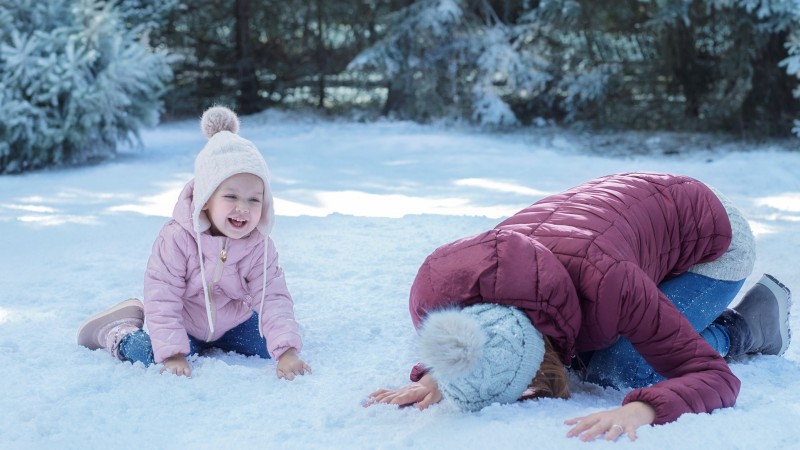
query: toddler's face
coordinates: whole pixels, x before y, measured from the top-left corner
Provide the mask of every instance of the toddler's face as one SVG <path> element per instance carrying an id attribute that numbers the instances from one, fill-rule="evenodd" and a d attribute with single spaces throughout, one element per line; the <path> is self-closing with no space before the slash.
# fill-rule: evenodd
<path id="1" fill-rule="evenodd" d="M 224 235 L 233 239 L 239 239 L 246 236 L 255 229 L 261 219 L 264 197 L 264 188 L 263 181 L 257 176 L 247 173 L 241 173 L 232 176 L 223 181 L 212 195 L 204 207 L 211 224 L 211 232 L 215 235 Z"/>

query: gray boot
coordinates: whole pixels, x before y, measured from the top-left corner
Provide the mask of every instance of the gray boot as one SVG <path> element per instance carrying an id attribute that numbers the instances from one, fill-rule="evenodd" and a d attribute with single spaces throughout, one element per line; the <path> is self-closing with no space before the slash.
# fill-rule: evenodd
<path id="1" fill-rule="evenodd" d="M 724 312 L 714 321 L 727 329 L 730 339 L 730 348 L 727 357 L 735 357 L 746 354 L 753 354 L 782 355 L 789 346 L 791 335 L 789 324 L 789 318 L 791 302 L 791 295 L 789 289 L 782 284 L 771 275 L 765 274 L 742 298 L 739 303 Z"/>

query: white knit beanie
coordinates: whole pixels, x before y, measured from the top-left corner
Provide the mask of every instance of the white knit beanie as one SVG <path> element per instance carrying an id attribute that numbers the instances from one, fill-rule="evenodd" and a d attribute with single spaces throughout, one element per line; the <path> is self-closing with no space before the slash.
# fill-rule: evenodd
<path id="1" fill-rule="evenodd" d="M 545 349 L 542 334 L 534 328 L 527 316 L 516 308 L 486 303 L 481 303 L 461 309 L 451 309 L 433 312 L 426 319 L 420 331 L 420 348 L 422 360 L 436 380 L 443 397 L 454 403 L 463 411 L 477 411 L 493 403 L 512 403 L 517 401 L 535 376 L 544 358 Z"/>
<path id="2" fill-rule="evenodd" d="M 209 140 L 197 156 L 195 161 L 193 201 L 193 225 L 196 232 L 201 232 L 210 228 L 210 222 L 202 210 L 214 192 L 223 181 L 232 176 L 241 173 L 249 173 L 260 177 L 264 184 L 264 195 L 262 213 L 257 229 L 265 236 L 269 235 L 274 223 L 274 210 L 269 178 L 269 171 L 265 160 L 254 144 L 238 135 L 239 121 L 235 113 L 226 107 L 212 107 L 204 112 L 201 121 L 201 130 Z"/>

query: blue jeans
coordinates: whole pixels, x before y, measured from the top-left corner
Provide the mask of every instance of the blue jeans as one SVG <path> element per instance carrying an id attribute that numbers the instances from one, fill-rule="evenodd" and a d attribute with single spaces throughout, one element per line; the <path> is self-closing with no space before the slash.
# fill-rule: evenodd
<path id="1" fill-rule="evenodd" d="M 270 358 L 267 349 L 265 339 L 260 336 L 258 314 L 254 312 L 248 320 L 228 331 L 216 341 L 206 342 L 189 336 L 190 346 L 190 352 L 187 356 L 199 353 L 209 348 L 218 348 L 224 351 L 232 351 L 249 356 L 260 356 L 266 359 Z M 142 329 L 124 336 L 120 343 L 118 352 L 121 359 L 131 362 L 141 362 L 147 365 L 155 364 L 150 336 Z"/>
<path id="2" fill-rule="evenodd" d="M 729 335 L 724 326 L 712 323 L 729 305 L 741 288 L 745 280 L 733 281 L 718 280 L 694 273 L 688 272 L 662 283 L 658 287 L 708 343 L 723 356 L 727 354 L 730 343 Z M 586 366 L 586 379 L 592 383 L 619 388 L 631 387 L 636 388 L 647 386 L 666 379 L 656 373 L 636 350 L 627 338 L 622 337 L 610 347 L 592 353 Z"/>

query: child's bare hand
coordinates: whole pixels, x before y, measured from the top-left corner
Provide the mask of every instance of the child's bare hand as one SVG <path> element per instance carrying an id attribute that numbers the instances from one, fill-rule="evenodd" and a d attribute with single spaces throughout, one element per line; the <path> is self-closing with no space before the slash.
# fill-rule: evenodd
<path id="1" fill-rule="evenodd" d="M 567 420 L 563 423 L 574 426 L 568 433 L 568 437 L 578 437 L 584 441 L 590 441 L 601 436 L 606 440 L 614 441 L 622 435 L 626 435 L 632 441 L 636 439 L 636 429 L 644 425 L 652 424 L 656 416 L 654 408 L 647 403 L 635 401 L 614 409 L 595 413 L 582 417 Z"/>
<path id="2" fill-rule="evenodd" d="M 437 381 L 429 374 L 425 374 L 418 382 L 414 382 L 401 388 L 394 390 L 381 389 L 370 394 L 366 407 L 376 403 L 392 404 L 401 406 L 415 405 L 417 409 L 424 409 L 431 405 L 440 402 L 442 397 Z"/>
<path id="3" fill-rule="evenodd" d="M 163 365 L 161 372 L 168 371 L 176 375 L 189 377 L 191 372 L 190 373 L 190 368 L 185 356 L 181 354 L 177 354 L 170 357 L 164 360 Z"/>
<path id="4" fill-rule="evenodd" d="M 297 355 L 295 349 L 291 348 L 279 357 L 276 371 L 278 378 L 286 379 L 291 381 L 297 376 L 306 374 L 307 373 L 311 374 L 312 372 L 311 368 L 301 359 Z"/>

